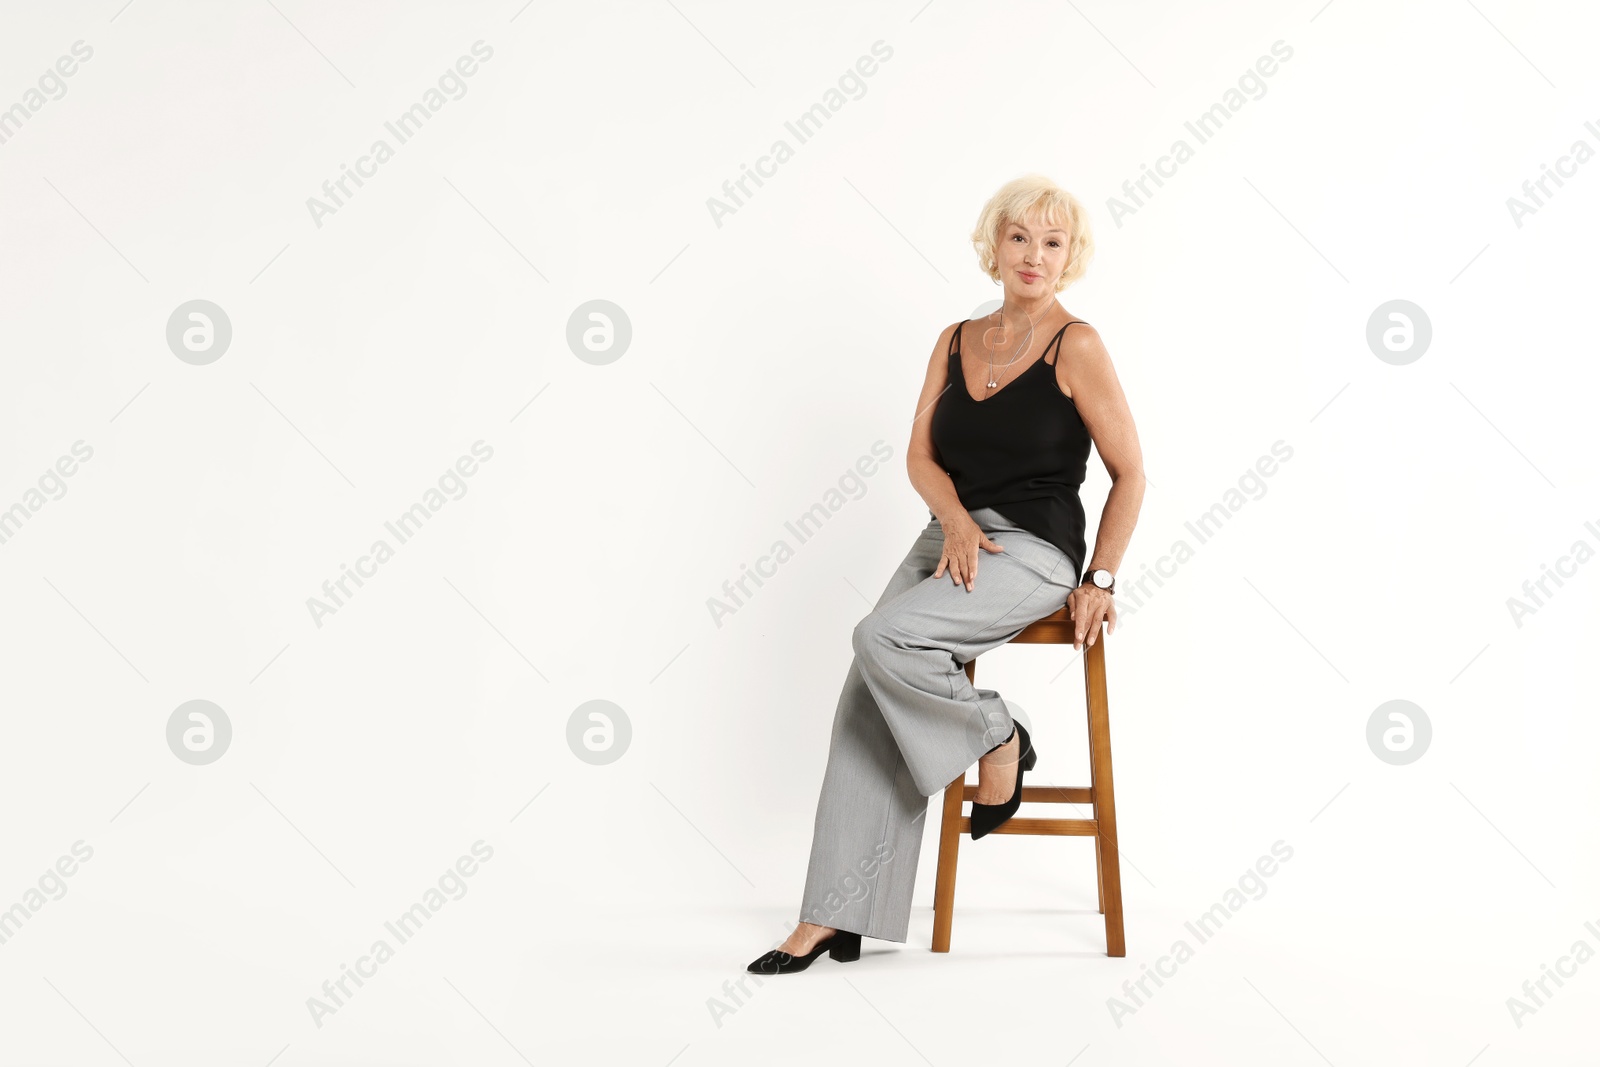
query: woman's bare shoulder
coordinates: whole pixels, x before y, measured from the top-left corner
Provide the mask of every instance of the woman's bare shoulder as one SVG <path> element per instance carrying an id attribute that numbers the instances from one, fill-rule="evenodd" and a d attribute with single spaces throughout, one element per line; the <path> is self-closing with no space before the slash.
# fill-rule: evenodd
<path id="1" fill-rule="evenodd" d="M 1110 355 L 1098 330 L 1086 321 L 1079 320 L 1068 328 L 1062 338 L 1059 355 L 1056 361 L 1056 379 L 1064 394 L 1071 398 L 1078 389 L 1093 388 L 1113 374 Z"/>
<path id="2" fill-rule="evenodd" d="M 1063 336 L 1061 346 L 1061 352 L 1065 358 L 1061 362 L 1070 366 L 1073 360 L 1098 362 L 1103 361 L 1109 362 L 1110 357 L 1101 334 L 1093 325 L 1084 320 L 1074 320 Z"/>

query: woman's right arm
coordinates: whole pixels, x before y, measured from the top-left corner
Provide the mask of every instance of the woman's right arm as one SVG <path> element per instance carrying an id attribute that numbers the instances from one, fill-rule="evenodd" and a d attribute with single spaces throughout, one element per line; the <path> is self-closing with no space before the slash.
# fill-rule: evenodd
<path id="1" fill-rule="evenodd" d="M 979 546 L 991 552 L 1002 551 L 1004 547 L 989 540 L 961 503 L 951 479 L 939 460 L 933 440 L 931 428 L 934 406 L 948 387 L 965 388 L 964 383 L 949 382 L 949 349 L 956 324 L 942 331 L 933 349 L 917 404 L 906 454 L 907 471 L 911 483 L 940 524 L 945 534 L 945 552 L 933 576 L 940 577 L 948 564 L 951 579 L 971 591 L 976 576 Z"/>

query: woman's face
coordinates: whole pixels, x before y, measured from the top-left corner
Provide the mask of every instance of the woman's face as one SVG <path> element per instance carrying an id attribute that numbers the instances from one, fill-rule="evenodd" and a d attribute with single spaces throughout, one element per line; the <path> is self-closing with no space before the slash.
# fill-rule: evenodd
<path id="1" fill-rule="evenodd" d="M 1042 295 L 1054 293 L 1056 282 L 1065 268 L 1068 252 L 1068 236 L 1063 223 L 1048 220 L 1035 213 L 1022 220 L 1008 221 L 1002 226 L 997 252 L 997 268 L 1005 289 L 1019 297 L 1036 299 Z"/>

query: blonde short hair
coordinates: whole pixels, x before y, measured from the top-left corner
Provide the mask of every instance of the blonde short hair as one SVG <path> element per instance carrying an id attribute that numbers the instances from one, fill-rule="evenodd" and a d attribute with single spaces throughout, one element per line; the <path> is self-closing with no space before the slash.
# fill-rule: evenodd
<path id="1" fill-rule="evenodd" d="M 1055 291 L 1060 292 L 1085 273 L 1094 253 L 1094 241 L 1085 209 L 1075 197 L 1043 175 L 1029 174 L 1005 183 L 983 207 L 971 237 L 978 254 L 980 268 L 999 284 L 997 245 L 1001 231 L 1009 222 L 1021 220 L 1038 209 L 1047 220 L 1068 230 L 1068 257 L 1061 276 L 1056 280 Z"/>

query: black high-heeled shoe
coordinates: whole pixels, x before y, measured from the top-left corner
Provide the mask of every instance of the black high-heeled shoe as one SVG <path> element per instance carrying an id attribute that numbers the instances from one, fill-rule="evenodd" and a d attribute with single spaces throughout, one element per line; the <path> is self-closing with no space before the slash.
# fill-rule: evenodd
<path id="1" fill-rule="evenodd" d="M 747 971 L 759 974 L 777 974 L 798 972 L 805 969 L 826 951 L 831 958 L 839 962 L 859 961 L 861 938 L 860 933 L 841 930 L 836 931 L 823 939 L 805 956 L 795 956 L 777 949 L 771 950 L 747 966 Z"/>
<path id="2" fill-rule="evenodd" d="M 1014 792 L 1006 802 L 994 805 L 982 804 L 975 801 L 971 804 L 970 834 L 971 840 L 976 840 L 994 831 L 1014 815 L 1020 807 L 1022 795 L 1024 770 L 1031 770 L 1036 763 L 1037 755 L 1027 730 L 1021 723 L 1016 722 L 1014 734 L 1020 737 L 1020 756 L 1018 764 Z"/>

